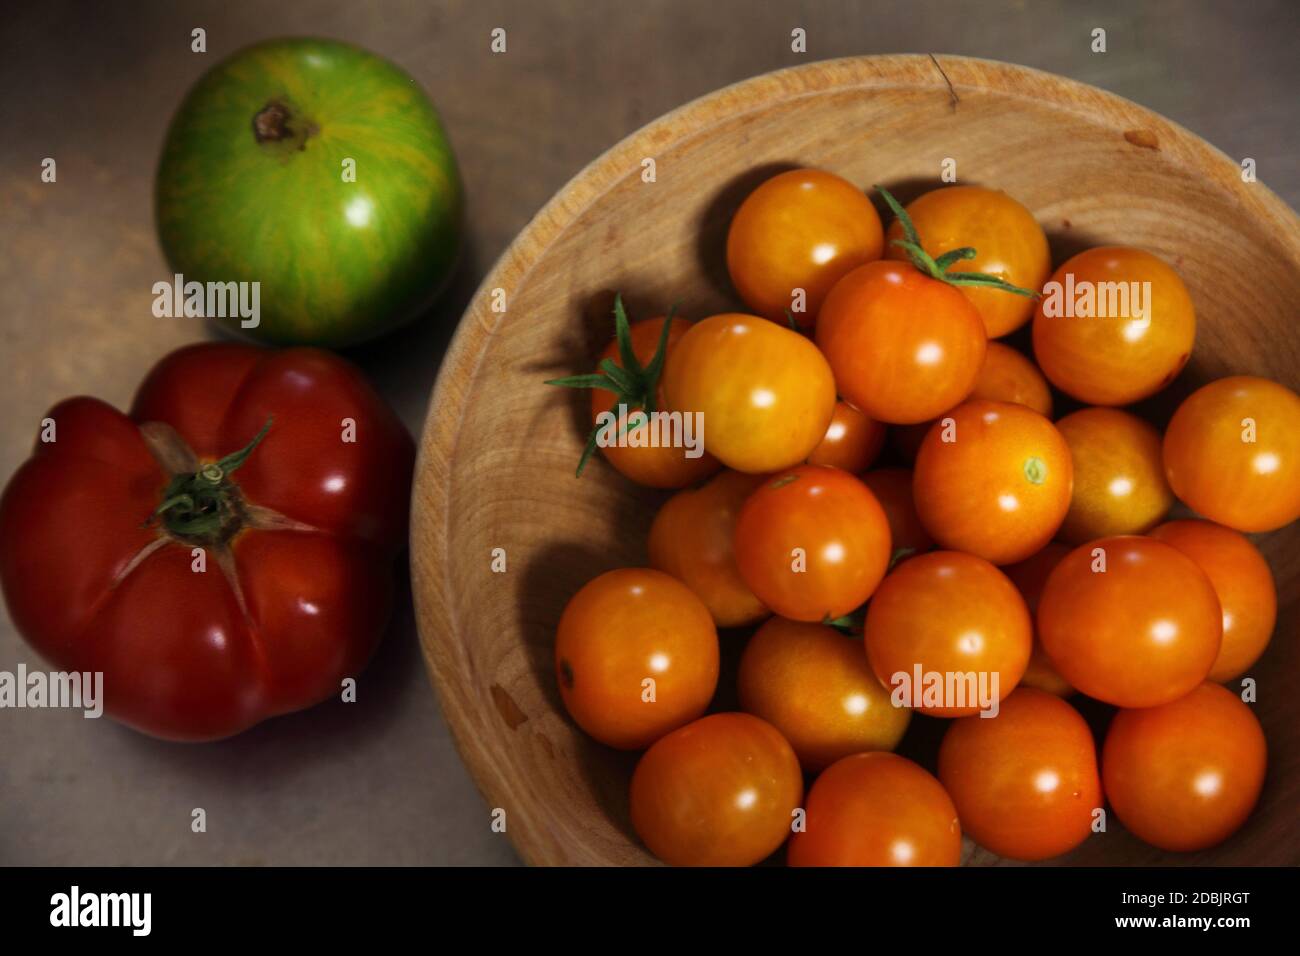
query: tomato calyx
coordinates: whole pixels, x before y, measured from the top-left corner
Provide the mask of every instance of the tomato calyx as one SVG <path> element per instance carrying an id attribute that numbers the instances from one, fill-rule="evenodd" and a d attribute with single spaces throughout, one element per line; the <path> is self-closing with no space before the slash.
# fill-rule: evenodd
<path id="1" fill-rule="evenodd" d="M 891 240 L 891 244 L 903 249 L 914 267 L 928 277 L 955 286 L 967 286 L 991 288 L 1035 299 L 1040 298 L 1039 292 L 1016 286 L 997 276 L 986 273 L 962 271 L 949 271 L 958 262 L 974 259 L 978 253 L 974 247 L 962 247 L 948 251 L 934 258 L 922 247 L 919 236 L 906 210 L 884 187 L 878 185 L 874 187 L 882 196 L 902 227 L 905 238 Z"/>
<path id="2" fill-rule="evenodd" d="M 861 638 L 864 631 L 866 609 L 865 605 L 849 613 L 833 619 L 828 615 L 823 618 L 822 624 L 838 631 L 845 636 L 853 638 Z"/>
<path id="3" fill-rule="evenodd" d="M 249 457 L 269 431 L 273 420 L 269 419 L 250 443 L 243 448 L 217 461 L 204 464 L 192 471 L 174 473 L 162 495 L 162 501 L 148 520 L 161 519 L 161 524 L 171 536 L 188 543 L 211 544 L 228 540 L 242 524 L 241 496 L 237 485 L 229 478 Z"/>
<path id="4" fill-rule="evenodd" d="M 619 435 L 641 426 L 656 409 L 658 387 L 665 363 L 669 336 L 677 305 L 673 304 L 669 309 L 661 330 L 655 353 L 649 363 L 643 366 L 636 357 L 632 342 L 630 325 L 620 294 L 615 297 L 613 313 L 619 354 L 619 363 L 608 357 L 600 362 L 598 372 L 549 380 L 545 384 L 577 389 L 601 389 L 615 393 L 612 409 L 617 412 L 620 406 L 626 406 L 627 419 Z M 579 478 L 597 446 L 597 439 L 604 426 L 596 425 L 590 431 L 575 473 Z M 643 411 L 643 415 L 633 415 L 634 411 Z"/>

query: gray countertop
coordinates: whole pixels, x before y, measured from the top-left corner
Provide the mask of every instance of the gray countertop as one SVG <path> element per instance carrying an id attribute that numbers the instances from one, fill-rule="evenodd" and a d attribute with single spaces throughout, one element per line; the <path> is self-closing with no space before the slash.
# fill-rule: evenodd
<path id="1" fill-rule="evenodd" d="M 1134 100 L 1193 130 L 1234 158 L 1254 157 L 1260 177 L 1294 207 L 1300 199 L 1299 4 L 1292 2 L 859 2 L 743 3 L 732 0 L 389 2 L 151 2 L 91 4 L 37 0 L 8 8 L 0 32 L 0 330 L 4 367 L 0 382 L 0 480 L 25 458 L 44 410 L 65 395 L 88 392 L 124 407 L 141 375 L 168 350 L 211 333 L 191 321 L 154 318 L 151 285 L 167 273 L 152 230 L 151 183 L 163 131 L 182 94 L 205 68 L 247 43 L 275 35 L 314 34 L 349 40 L 396 61 L 415 76 L 438 102 L 461 163 L 468 195 L 468 253 L 452 289 L 419 325 L 352 354 L 417 433 L 447 340 L 480 277 L 540 206 L 590 159 L 659 114 L 735 80 L 814 59 L 869 53 L 928 51 L 1008 60 L 1083 80 Z M 336 703 L 270 722 L 232 740 L 204 746 L 162 743 L 70 710 L 0 710 L 0 864 L 503 864 L 517 859 L 463 768 L 425 672 L 407 601 L 360 687 L 358 704 Z M 41 666 L 5 616 L 0 616 L 0 670 Z M 508 53 L 489 53 L 489 32 L 498 25 L 508 30 Z M 42 158 L 57 157 L 58 183 L 40 183 Z M 807 55 L 790 52 L 790 30 L 807 30 Z M 189 50 L 193 27 L 207 30 L 208 53 Z M 1107 53 L 1091 52 L 1091 32 L 1106 29 Z M 191 812 L 206 810 L 207 833 L 191 832 Z"/>

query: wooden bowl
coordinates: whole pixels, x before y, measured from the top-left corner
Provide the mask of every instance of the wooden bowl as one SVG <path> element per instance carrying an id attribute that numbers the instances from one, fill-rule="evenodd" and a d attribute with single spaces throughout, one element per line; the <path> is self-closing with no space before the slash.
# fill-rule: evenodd
<path id="1" fill-rule="evenodd" d="M 905 201 L 938 184 L 943 159 L 956 159 L 959 181 L 1001 187 L 1032 210 L 1050 235 L 1055 264 L 1078 249 L 1109 242 L 1142 246 L 1176 265 L 1195 301 L 1200 326 L 1189 370 L 1148 411 L 1162 426 L 1174 402 L 1208 379 L 1246 371 L 1296 386 L 1300 359 L 1300 228 L 1296 215 L 1261 184 L 1243 182 L 1240 166 L 1192 134 L 1139 106 L 1085 85 L 1018 66 L 948 56 L 902 55 L 824 61 L 747 80 L 688 104 L 628 137 L 581 172 L 534 218 L 487 277 L 460 325 L 440 373 L 422 438 L 415 488 L 411 547 L 415 602 L 425 656 L 462 754 L 491 807 L 506 810 L 507 833 L 526 862 L 545 864 L 637 864 L 653 862 L 629 826 L 626 790 L 635 755 L 612 751 L 584 737 L 563 711 L 553 675 L 553 636 L 563 605 L 587 580 L 606 569 L 646 564 L 645 535 L 662 494 L 637 487 L 596 459 L 580 481 L 573 474 L 588 425 L 586 395 L 544 386 L 543 379 L 589 369 L 613 331 L 608 308 L 617 289 L 643 318 L 681 299 L 681 314 L 697 318 L 739 306 L 727 280 L 723 250 L 729 217 L 748 191 L 772 173 L 795 165 L 829 168 L 863 187 L 884 183 Z M 1300 788 L 1300 698 L 1288 685 L 1297 673 L 1296 625 L 1300 592 L 1300 525 L 1259 539 L 1277 577 L 1282 611 L 1273 646 L 1258 666 L 1258 714 L 1268 735 L 1271 765 L 1261 802 L 1246 827 L 1220 847 L 1189 855 L 1164 854 L 1133 839 L 1116 822 L 1064 859 L 1064 863 L 1300 863 L 1293 813 Z M 931 762 L 941 722 L 918 716 L 902 751 Z M 735 704 L 725 663 L 720 692 L 725 707 Z M 967 860 L 987 864 L 997 858 L 968 844 Z M 506 572 L 492 571 L 494 548 L 505 552 Z M 724 659 L 744 639 L 724 633 Z M 644 181 L 645 159 L 654 159 L 654 182 Z"/>

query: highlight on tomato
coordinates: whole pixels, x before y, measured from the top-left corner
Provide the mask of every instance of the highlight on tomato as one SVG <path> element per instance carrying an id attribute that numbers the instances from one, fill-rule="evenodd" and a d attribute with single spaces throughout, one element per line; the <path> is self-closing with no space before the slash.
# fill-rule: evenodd
<path id="1" fill-rule="evenodd" d="M 273 351 L 242 344 L 214 343 L 184 347 L 164 357 L 140 383 L 129 415 L 88 396 L 67 399 L 50 410 L 32 456 L 11 478 L 0 501 L 0 581 L 15 627 L 58 670 L 103 673 L 105 712 L 137 730 L 171 740 L 210 740 L 234 735 L 270 717 L 306 708 L 338 694 L 344 679 L 359 676 L 386 628 L 393 601 L 395 561 L 405 546 L 414 445 L 400 421 L 353 366 L 329 352 L 306 348 Z"/>

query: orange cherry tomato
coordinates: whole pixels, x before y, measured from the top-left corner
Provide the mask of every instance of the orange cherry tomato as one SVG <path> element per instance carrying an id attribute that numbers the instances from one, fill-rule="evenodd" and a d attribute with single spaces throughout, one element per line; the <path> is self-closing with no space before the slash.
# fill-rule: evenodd
<path id="1" fill-rule="evenodd" d="M 778 615 L 795 620 L 820 622 L 841 617 L 856 609 L 870 597 L 886 572 L 891 558 L 889 525 L 884 511 L 869 489 L 856 476 L 827 466 L 803 465 L 773 477 L 753 492 L 742 507 L 735 529 L 734 549 L 741 576 L 752 592 Z"/>
<path id="2" fill-rule="evenodd" d="M 1214 381 L 1191 394 L 1176 411 L 1165 432 L 1163 458 L 1166 474 L 1175 495 L 1204 517 L 1246 533 L 1276 530 L 1300 517 L 1300 395 L 1273 381 L 1251 376 L 1235 376 Z"/>
<path id="3" fill-rule="evenodd" d="M 1098 538 L 1122 534 L 1138 534 L 1148 531 L 1168 513 L 1175 500 L 1166 480 L 1161 459 L 1161 436 L 1153 426 L 1129 413 L 1113 408 L 1094 407 L 1079 410 L 1060 419 L 1055 425 L 1070 448 L 1075 481 L 1069 510 L 1057 535 L 1061 540 L 1077 545 Z"/>
<path id="4" fill-rule="evenodd" d="M 893 706 L 888 692 L 869 667 L 860 638 L 855 639 L 822 624 L 773 618 L 760 627 L 747 644 L 740 661 L 738 684 L 742 709 L 772 723 L 789 741 L 805 770 L 815 772 L 854 752 L 895 749 L 907 727 L 912 713 L 906 708 Z"/>
<path id="5" fill-rule="evenodd" d="M 1038 553 L 1023 561 L 1003 568 L 1004 572 L 1017 588 L 1024 599 L 1031 618 L 1036 621 L 1037 610 L 1043 587 L 1052 570 L 1071 550 L 1069 546 L 1051 541 Z M 1059 674 L 1044 650 L 1035 624 L 1035 638 L 1030 660 L 1020 684 L 1064 697 L 1074 694 L 1074 689 Z"/>
<path id="6" fill-rule="evenodd" d="M 1051 274 L 1050 254 L 1045 232 L 1030 212 L 1021 204 L 1003 192 L 976 186 L 948 186 L 924 194 L 905 207 L 927 253 L 934 257 L 961 247 L 974 247 L 979 255 L 953 265 L 951 272 L 980 272 L 997 276 L 1016 286 L 1038 291 Z M 1033 314 L 1034 300 L 994 289 L 967 286 L 960 289 L 978 310 L 990 338 L 1002 337 L 1025 324 Z M 906 252 L 888 243 L 905 237 L 900 221 L 890 225 L 886 237 L 888 257 L 904 260 Z"/>
<path id="7" fill-rule="evenodd" d="M 941 547 L 969 552 L 998 564 L 1014 563 L 1035 554 L 1054 536 L 1069 508 L 1073 484 L 1073 470 L 1069 448 L 1053 424 L 1043 416 L 1021 405 L 975 400 L 959 406 L 933 426 L 920 447 L 914 469 L 914 499 L 922 523 Z"/>
<path id="8" fill-rule="evenodd" d="M 555 652 L 557 679 L 564 704 L 576 723 L 594 739 L 618 749 L 640 749 L 702 714 L 713 696 L 719 672 L 719 647 L 715 628 L 707 608 L 686 586 L 668 575 L 652 569 L 635 568 L 610 571 L 590 581 L 568 602 L 559 622 Z M 653 699 L 647 697 L 646 678 L 653 679 Z"/>
<path id="9" fill-rule="evenodd" d="M 1223 636 L 1220 651 L 1209 673 L 1209 680 L 1220 682 L 1228 681 L 1246 672 L 1262 655 L 1272 635 L 1277 613 L 1276 589 L 1269 565 L 1254 545 L 1241 533 L 1214 523 L 1200 520 L 1177 520 L 1159 526 L 1150 533 L 1152 537 L 1174 547 L 1192 559 L 1208 577 L 1218 597 L 1222 613 Z"/>
<path id="10" fill-rule="evenodd" d="M 734 529 L 739 512 L 746 498 L 765 480 L 765 476 L 724 470 L 698 488 L 679 491 L 661 507 L 652 524 L 648 541 L 650 564 L 683 582 L 705 603 L 718 627 L 735 627 L 756 623 L 771 614 L 741 579 L 733 548 Z"/>
<path id="11" fill-rule="evenodd" d="M 892 560 L 902 560 L 908 556 L 930 550 L 935 544 L 920 522 L 913 499 L 913 476 L 911 470 L 900 468 L 886 468 L 870 471 L 860 476 L 863 483 L 872 491 L 885 512 L 890 531 L 892 550 Z"/>
<path id="12" fill-rule="evenodd" d="M 961 858 L 961 830 L 956 809 L 940 782 L 914 762 L 890 753 L 878 752 L 847 756 L 828 768 L 816 779 L 808 795 L 805 830 L 794 832 L 789 844 L 787 861 L 790 866 L 957 866 Z"/>
<path id="13" fill-rule="evenodd" d="M 803 794 L 803 780 L 794 750 L 771 724 L 747 713 L 718 713 L 700 719 L 661 738 L 640 759 L 631 781 L 630 806 L 632 826 L 651 852 L 668 864 L 682 866 L 746 866 L 761 862 L 787 839 Z"/>
<path id="14" fill-rule="evenodd" d="M 1033 320 L 1033 345 L 1038 364 L 1050 382 L 1073 397 L 1093 405 L 1123 406 L 1154 394 L 1171 383 L 1189 359 L 1197 327 L 1193 303 L 1181 279 L 1173 269 L 1156 256 L 1141 250 L 1122 247 L 1100 247 L 1081 252 L 1060 266 L 1045 287 Z"/>
<path id="15" fill-rule="evenodd" d="M 884 236 L 880 218 L 870 199 L 851 183 L 832 173 L 813 169 L 795 169 L 769 178 L 748 196 L 734 216 L 728 234 L 726 251 L 728 271 L 741 299 L 758 314 L 783 325 L 790 310 L 799 326 L 811 329 L 825 296 L 836 281 L 856 266 L 881 257 Z M 796 288 L 804 291 L 804 308 L 800 311 Z"/>
<path id="16" fill-rule="evenodd" d="M 968 400 L 980 399 L 1024 405 L 1049 418 L 1052 414 L 1053 402 L 1049 386 L 1035 365 L 1020 352 L 1002 343 L 989 341 L 977 380 Z M 896 426 L 892 429 L 893 445 L 908 461 L 914 461 L 921 444 L 934 421 L 928 421 L 920 424 Z M 998 292 L 996 294 L 1006 297 L 1008 293 Z"/>
<path id="17" fill-rule="evenodd" d="M 717 459 L 707 453 L 695 458 L 688 457 L 686 448 L 663 445 L 633 444 L 635 432 L 644 432 L 648 426 L 643 425 L 626 431 L 627 442 L 599 446 L 601 452 L 613 467 L 631 480 L 643 485 L 660 488 L 679 488 L 695 483 L 722 467 Z M 633 323 L 630 328 L 633 351 L 638 361 L 645 365 L 653 359 L 661 335 L 664 316 Z M 592 389 L 590 393 L 591 418 L 594 426 L 600 414 L 613 410 L 618 397 L 606 389 Z M 691 327 L 691 322 L 677 317 L 670 328 L 667 346 L 670 352 Z M 609 358 L 622 367 L 617 341 L 610 343 L 602 353 L 601 360 Z M 662 381 L 659 390 L 659 406 L 663 407 Z"/>
<path id="18" fill-rule="evenodd" d="M 920 555 L 899 564 L 881 583 L 867 609 L 864 630 L 865 648 L 874 673 L 887 687 L 912 692 L 903 695 L 905 703 L 919 703 L 918 709 L 931 716 L 958 717 L 978 713 L 982 704 L 1004 699 L 1018 684 L 1029 660 L 1032 644 L 1032 624 L 1024 601 L 1010 580 L 989 561 L 962 552 L 941 551 Z M 942 696 L 920 698 L 925 686 L 918 687 L 917 670 L 923 685 L 937 675 L 945 684 Z M 953 694 L 945 686 L 964 674 L 969 678 L 953 685 Z"/>
<path id="19" fill-rule="evenodd" d="M 808 464 L 827 465 L 855 473 L 864 472 L 874 463 L 883 446 L 887 429 L 884 425 L 870 418 L 846 402 L 838 401 L 825 437 L 807 458 Z"/>
<path id="20" fill-rule="evenodd" d="M 1191 559 L 1168 544 L 1147 537 L 1121 536 L 1101 539 L 1074 549 L 1052 569 L 1039 600 L 1037 619 L 1041 643 L 1062 677 L 1084 694 L 1121 707 L 1153 707 L 1185 695 L 1205 679 L 1218 655 L 1221 638 L 1221 612 L 1211 581 Z"/>
<path id="21" fill-rule="evenodd" d="M 1205 683 L 1179 699 L 1154 707 L 1119 711 L 1110 725 L 1102 750 L 1103 787 L 1117 817 L 1135 836 L 1159 848 L 1179 852 L 1198 850 L 1220 843 L 1242 826 L 1256 803 L 1264 781 L 1267 759 L 1265 737 L 1257 718 L 1238 696 L 1218 684 Z"/>
<path id="22" fill-rule="evenodd" d="M 836 404 L 836 390 L 829 364 L 810 340 L 784 327 L 754 316 L 730 313 L 712 316 L 694 324 L 668 354 L 662 385 L 668 407 L 676 411 L 702 413 L 705 448 L 730 468 L 750 473 L 774 472 L 803 462 L 824 439 Z"/>
<path id="23" fill-rule="evenodd" d="M 1019 688 L 1003 701 L 996 717 L 972 716 L 953 721 L 942 740 L 938 761 L 938 776 L 954 803 L 966 835 L 983 847 L 1005 858 L 1027 861 L 1044 860 L 1070 851 L 1090 836 L 1095 812 L 1103 804 L 1095 743 L 1087 723 L 1071 705 L 1049 693 L 1031 688 Z"/>
<path id="24" fill-rule="evenodd" d="M 885 423 L 904 424 L 928 421 L 963 400 L 974 386 L 984 357 L 987 339 L 977 310 L 956 286 L 925 275 L 908 263 L 877 261 L 857 268 L 836 283 L 823 304 L 816 326 L 816 342 L 830 363 L 841 396 L 869 416 Z"/>

